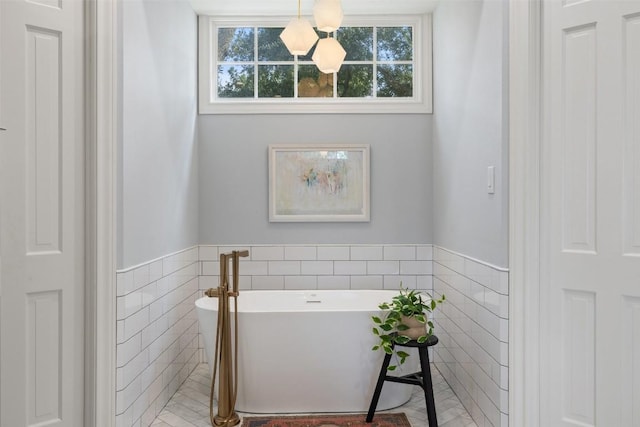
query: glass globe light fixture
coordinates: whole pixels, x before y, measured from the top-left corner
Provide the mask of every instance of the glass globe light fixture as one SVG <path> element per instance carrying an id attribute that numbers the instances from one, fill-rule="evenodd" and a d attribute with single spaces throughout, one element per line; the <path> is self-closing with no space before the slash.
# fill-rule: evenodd
<path id="1" fill-rule="evenodd" d="M 319 31 L 328 32 L 336 31 L 341 25 L 343 18 L 343 11 L 341 5 L 341 0 L 315 0 L 313 11 L 316 26 Z"/>
<path id="2" fill-rule="evenodd" d="M 280 38 L 292 55 L 306 55 L 316 42 L 318 40 L 318 36 L 309 22 L 309 21 L 303 18 L 298 17 L 292 19 L 285 28 L 280 35 Z"/>
<path id="3" fill-rule="evenodd" d="M 346 55 L 346 52 L 337 40 L 333 38 L 328 37 L 319 40 L 312 58 L 318 69 L 325 74 L 338 72 L 343 62 Z"/>

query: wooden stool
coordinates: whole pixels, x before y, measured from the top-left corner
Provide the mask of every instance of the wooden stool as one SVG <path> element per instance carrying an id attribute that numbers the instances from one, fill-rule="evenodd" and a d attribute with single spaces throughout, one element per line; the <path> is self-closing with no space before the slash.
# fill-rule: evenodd
<path id="1" fill-rule="evenodd" d="M 428 351 L 428 347 L 432 346 L 438 343 L 438 338 L 434 335 L 430 335 L 424 344 L 419 343 L 415 340 L 411 340 L 405 344 L 393 344 L 392 349 L 396 345 L 401 346 L 418 348 L 418 352 L 420 357 L 421 371 L 399 377 L 387 375 L 387 369 L 390 363 L 392 355 L 386 353 L 382 366 L 366 419 L 366 423 L 371 423 L 377 406 L 384 382 L 387 381 L 420 386 L 424 391 L 429 427 L 437 427 L 437 420 L 434 401 Z"/>

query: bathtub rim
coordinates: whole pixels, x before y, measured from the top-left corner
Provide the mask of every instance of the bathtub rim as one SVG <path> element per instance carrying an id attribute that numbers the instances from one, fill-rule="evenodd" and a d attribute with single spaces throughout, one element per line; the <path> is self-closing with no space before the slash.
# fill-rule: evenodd
<path id="1" fill-rule="evenodd" d="M 361 307 L 349 307 L 339 308 L 333 307 L 323 310 L 321 306 L 310 306 L 306 309 L 292 308 L 274 310 L 268 307 L 256 309 L 241 309 L 238 313 L 270 313 L 275 312 L 298 313 L 321 312 L 377 312 L 382 310 L 377 306 L 384 302 L 388 302 L 399 293 L 399 290 L 381 289 L 373 289 L 369 290 L 363 289 L 312 290 L 240 290 L 238 298 L 247 293 L 256 294 L 268 293 L 271 294 L 301 294 L 301 296 L 311 294 L 315 294 L 319 295 L 332 293 L 339 294 L 347 293 L 360 294 L 371 294 L 381 296 L 371 306 Z M 195 302 L 196 308 L 217 312 L 217 297 L 209 297 L 205 295 L 199 298 Z M 230 306 L 232 312 L 236 311 L 235 310 L 232 302 Z M 419 290 L 426 293 L 429 290 Z"/>

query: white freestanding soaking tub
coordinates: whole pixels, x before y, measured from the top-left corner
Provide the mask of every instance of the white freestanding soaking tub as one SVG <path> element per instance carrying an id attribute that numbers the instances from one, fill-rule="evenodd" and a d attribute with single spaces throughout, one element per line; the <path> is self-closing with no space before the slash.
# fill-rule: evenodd
<path id="1" fill-rule="evenodd" d="M 367 411 L 382 362 L 383 352 L 370 350 L 377 341 L 371 331 L 373 324 L 370 316 L 380 313 L 378 303 L 389 301 L 398 291 L 356 290 L 320 291 L 241 291 L 238 299 L 239 315 L 238 394 L 235 410 L 256 413 L 354 412 Z M 195 302 L 209 363 L 214 352 L 218 302 L 216 298 L 202 297 Z M 377 410 L 389 409 L 406 403 L 410 397 L 413 386 L 395 383 L 385 382 Z M 418 371 L 419 359 L 417 354 L 412 354 L 403 366 L 393 373 L 399 375 Z"/>

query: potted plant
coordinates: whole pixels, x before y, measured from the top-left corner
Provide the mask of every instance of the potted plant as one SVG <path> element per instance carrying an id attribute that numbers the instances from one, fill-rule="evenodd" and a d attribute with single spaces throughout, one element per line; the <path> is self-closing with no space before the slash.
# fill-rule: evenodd
<path id="1" fill-rule="evenodd" d="M 372 332 L 379 338 L 379 342 L 372 348 L 373 351 L 382 350 L 387 354 L 396 354 L 399 366 L 404 363 L 409 354 L 394 347 L 394 344 L 405 344 L 411 340 L 415 340 L 419 343 L 424 343 L 433 332 L 433 322 L 426 316 L 445 300 L 445 295 L 440 299 L 433 299 L 429 294 L 425 299 L 419 290 L 411 290 L 403 288 L 401 282 L 399 294 L 392 298 L 392 302 L 383 302 L 378 306 L 384 312 L 383 317 L 371 316 L 374 323 Z M 392 371 L 396 369 L 397 365 L 389 365 L 388 370 Z"/>

